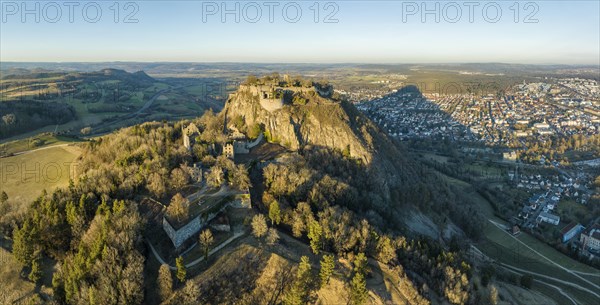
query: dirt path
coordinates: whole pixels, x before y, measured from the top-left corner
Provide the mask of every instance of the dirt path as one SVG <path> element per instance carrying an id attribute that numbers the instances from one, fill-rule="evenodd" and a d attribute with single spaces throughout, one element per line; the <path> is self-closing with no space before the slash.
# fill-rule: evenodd
<path id="1" fill-rule="evenodd" d="M 600 295 L 594 291 L 576 284 L 553 277 L 523 269 L 509 265 L 500 262 L 496 262 L 499 264 L 509 269 L 512 269 L 519 272 L 523 273 L 527 273 L 553 281 L 559 282 L 565 285 L 570 286 L 575 288 L 589 293 L 592 294 L 600 299 Z"/>
<path id="2" fill-rule="evenodd" d="M 584 278 L 577 273 L 570 269 L 566 268 L 550 259 L 545 256 L 532 248 L 518 239 L 514 236 L 506 231 L 504 225 L 498 223 L 490 219 L 488 219 L 489 221 L 508 235 L 515 240 L 525 247 L 551 263 L 551 264 L 556 266 L 568 273 L 572 275 L 589 284 L 600 291 L 600 286 Z"/>
<path id="3" fill-rule="evenodd" d="M 52 145 L 39 148 L 35 149 L 18 152 L 13 154 L 12 156 L 22 155 L 39 151 L 52 148 L 63 147 L 71 145 L 73 143 L 63 143 L 65 144 Z"/>
<path id="4" fill-rule="evenodd" d="M 561 288 L 559 287 L 540 280 L 538 279 L 533 280 L 539 283 L 550 287 L 556 290 L 562 295 L 566 298 L 570 300 L 574 305 L 579 305 L 579 303 L 569 295 Z M 524 274 L 511 269 L 510 269 L 505 269 L 520 276 Z"/>
<path id="5" fill-rule="evenodd" d="M 569 282 L 561 280 L 557 278 L 522 269 L 514 266 L 496 261 L 488 257 L 480 250 L 476 246 L 471 245 L 471 249 L 479 256 L 484 259 L 495 263 L 499 265 L 509 272 L 515 273 L 519 275 L 528 274 L 558 282 L 560 283 L 592 294 L 600 299 L 600 295 L 594 291 L 587 288 L 574 283 Z M 558 286 L 542 281 L 538 278 L 536 278 L 535 281 L 553 288 L 561 294 L 573 302 L 573 304 L 578 305 L 579 303 Z"/>

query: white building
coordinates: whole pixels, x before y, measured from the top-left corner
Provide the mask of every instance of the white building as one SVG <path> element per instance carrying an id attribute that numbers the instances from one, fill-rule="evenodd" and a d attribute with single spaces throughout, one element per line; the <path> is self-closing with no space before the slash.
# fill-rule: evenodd
<path id="1" fill-rule="evenodd" d="M 537 218 L 538 223 L 540 222 L 544 222 L 549 223 L 554 225 L 558 225 L 560 221 L 560 217 L 556 215 L 551 214 L 546 212 L 541 212 L 539 216 Z"/>
<path id="2" fill-rule="evenodd" d="M 600 252 L 600 225 L 596 224 L 587 229 L 583 231 L 580 237 L 580 241 L 582 248 L 587 250 L 591 250 L 595 252 Z"/>

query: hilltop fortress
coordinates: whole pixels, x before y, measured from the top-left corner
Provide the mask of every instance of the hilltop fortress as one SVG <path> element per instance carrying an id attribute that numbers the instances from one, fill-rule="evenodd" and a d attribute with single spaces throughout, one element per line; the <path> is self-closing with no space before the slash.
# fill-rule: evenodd
<path id="1" fill-rule="evenodd" d="M 228 121 L 241 120 L 245 126 L 260 126 L 267 142 L 276 143 L 290 150 L 295 151 L 312 147 L 325 147 L 343 152 L 351 158 L 359 160 L 367 165 L 373 158 L 373 135 L 378 132 L 376 127 L 367 120 L 351 105 L 336 98 L 332 86 L 324 82 L 315 82 L 298 78 L 292 79 L 288 77 L 268 76 L 259 79 L 251 78 L 245 83 L 241 85 L 237 92 L 231 94 L 224 108 L 223 113 Z"/>
<path id="2" fill-rule="evenodd" d="M 282 108 L 284 105 L 293 101 L 293 97 L 304 94 L 316 94 L 323 98 L 331 98 L 333 94 L 333 87 L 329 85 L 322 85 L 318 83 L 308 82 L 303 83 L 299 80 L 292 80 L 289 76 L 285 75 L 281 81 L 278 77 L 268 80 L 263 83 L 254 82 L 250 81 L 245 84 L 240 85 L 238 92 L 232 94 L 230 98 L 240 93 L 248 93 L 257 98 L 262 108 L 270 112 L 273 112 Z"/>

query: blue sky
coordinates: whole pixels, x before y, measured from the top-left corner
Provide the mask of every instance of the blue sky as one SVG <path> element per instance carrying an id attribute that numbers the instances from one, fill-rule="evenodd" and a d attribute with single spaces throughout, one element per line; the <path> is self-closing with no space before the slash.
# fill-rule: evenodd
<path id="1" fill-rule="evenodd" d="M 283 6 L 292 1 L 255 1 L 253 5 L 245 1 L 130 1 L 134 4 L 125 8 L 126 1 L 119 2 L 119 22 L 114 22 L 114 1 L 96 1 L 103 14 L 95 24 L 83 19 L 83 7 L 88 1 L 78 1 L 80 5 L 73 8 L 73 23 L 69 22 L 69 7 L 58 1 L 62 15 L 57 18 L 55 7 L 43 1 L 29 1 L 25 4 L 31 9 L 39 2 L 39 13 L 26 15 L 26 20 L 21 20 L 22 1 L 2 1 L 0 32 L 0 61 L 185 61 L 204 62 L 320 62 L 403 63 L 491 62 L 547 64 L 600 64 L 600 1 L 518 1 L 519 15 L 515 23 L 515 1 L 455 1 L 333 1 L 326 7 L 327 1 L 319 1 L 319 22 L 315 22 L 315 1 L 298 1 L 287 5 L 287 22 L 284 18 Z M 221 21 L 222 2 L 231 10 L 238 2 L 240 23 L 236 23 L 234 14 L 226 15 L 227 20 Z M 425 15 L 426 20 L 421 20 L 422 9 L 434 9 L 438 3 L 440 23 L 435 22 L 435 14 Z M 125 16 L 137 7 L 138 11 L 134 16 L 138 23 L 124 23 Z M 325 16 L 335 10 L 338 23 L 324 23 Z M 206 15 L 203 22 L 203 8 L 215 8 L 219 10 L 213 15 Z M 87 11 L 89 20 L 95 17 L 95 6 L 88 4 Z M 269 22 L 269 2 L 276 2 L 273 11 L 273 23 Z M 473 9 L 473 22 L 469 21 L 469 2 L 477 2 Z M 525 23 L 526 15 L 534 13 L 537 23 Z M 295 18 L 297 6 L 303 15 L 294 23 L 288 21 Z M 502 13 L 493 24 L 498 6 Z M 256 6 L 260 7 L 262 15 L 256 18 Z M 413 15 L 407 14 L 408 9 L 417 9 Z M 39 14 L 40 22 L 35 21 L 35 14 Z M 461 16 L 457 15 L 457 7 L 461 9 Z M 488 10 L 484 17 L 484 5 Z"/>

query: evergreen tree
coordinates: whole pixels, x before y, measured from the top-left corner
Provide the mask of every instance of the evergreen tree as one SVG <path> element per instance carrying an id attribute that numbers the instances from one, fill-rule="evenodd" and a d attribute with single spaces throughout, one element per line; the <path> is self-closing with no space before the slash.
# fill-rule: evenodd
<path id="1" fill-rule="evenodd" d="M 321 225 L 316 221 L 314 220 L 310 222 L 309 227 L 308 237 L 310 241 L 310 246 L 314 254 L 318 254 L 321 247 L 321 240 L 323 232 Z"/>
<path id="2" fill-rule="evenodd" d="M 180 255 L 176 260 L 176 265 L 177 271 L 176 276 L 180 283 L 181 283 L 185 282 L 186 276 L 186 269 L 184 264 L 183 259 Z"/>
<path id="3" fill-rule="evenodd" d="M 41 258 L 37 257 L 32 261 L 31 266 L 31 270 L 28 277 L 33 283 L 37 283 L 41 278 L 42 274 L 42 272 L 40 264 L 40 259 Z"/>
<path id="4" fill-rule="evenodd" d="M 356 272 L 353 277 L 351 282 L 351 286 L 350 299 L 352 305 L 359 305 L 364 304 L 367 299 L 368 295 L 368 291 L 366 287 L 366 281 L 363 274 L 360 272 Z"/>
<path id="5" fill-rule="evenodd" d="M 34 250 L 33 247 L 33 241 L 32 234 L 33 226 L 30 219 L 26 219 L 21 228 L 15 228 L 13 232 L 13 253 L 17 261 L 23 266 L 30 266 L 33 259 Z"/>
<path id="6" fill-rule="evenodd" d="M 64 283 L 61 277 L 61 273 L 56 271 L 53 275 L 52 282 L 52 289 L 54 298 L 57 302 L 59 304 L 64 304 L 66 303 L 65 294 L 65 290 Z"/>
<path id="7" fill-rule="evenodd" d="M 8 199 L 9 198 L 6 192 L 4 191 L 3 190 L 0 194 L 0 203 L 5 203 Z"/>
<path id="8" fill-rule="evenodd" d="M 396 258 L 396 250 L 394 246 L 393 245 L 392 241 L 388 236 L 384 235 L 379 238 L 379 239 L 377 243 L 377 259 L 381 262 L 385 264 L 386 264 L 391 260 Z"/>
<path id="9" fill-rule="evenodd" d="M 353 264 L 354 262 L 354 272 L 357 273 L 368 274 L 367 258 L 364 253 L 360 252 L 355 258 Z"/>
<path id="10" fill-rule="evenodd" d="M 331 276 L 332 275 L 335 268 L 335 264 L 334 257 L 333 255 L 324 255 L 321 260 L 320 263 L 320 270 L 319 275 L 321 282 L 321 287 L 322 287 L 328 284 Z"/>
<path id="11" fill-rule="evenodd" d="M 89 287 L 88 290 L 89 304 L 92 305 L 96 305 L 98 304 L 97 299 L 96 293 L 96 289 L 93 288 L 95 287 Z"/>
<path id="12" fill-rule="evenodd" d="M 311 280 L 311 266 L 309 260 L 307 256 L 302 256 L 297 270 L 296 277 L 293 283 L 291 288 L 285 296 L 284 299 L 284 305 L 295 305 L 306 304 L 310 286 Z"/>
<path id="13" fill-rule="evenodd" d="M 300 305 L 304 304 L 303 299 L 303 293 L 300 288 L 299 286 L 295 285 L 294 284 L 285 296 L 283 302 L 284 305 Z"/>
<path id="14" fill-rule="evenodd" d="M 77 239 L 82 236 L 85 231 L 84 229 L 85 223 L 83 212 L 81 208 L 81 204 L 78 205 L 71 201 L 66 203 L 65 211 L 66 209 L 66 217 L 67 221 L 71 228 L 71 232 L 73 237 Z"/>

